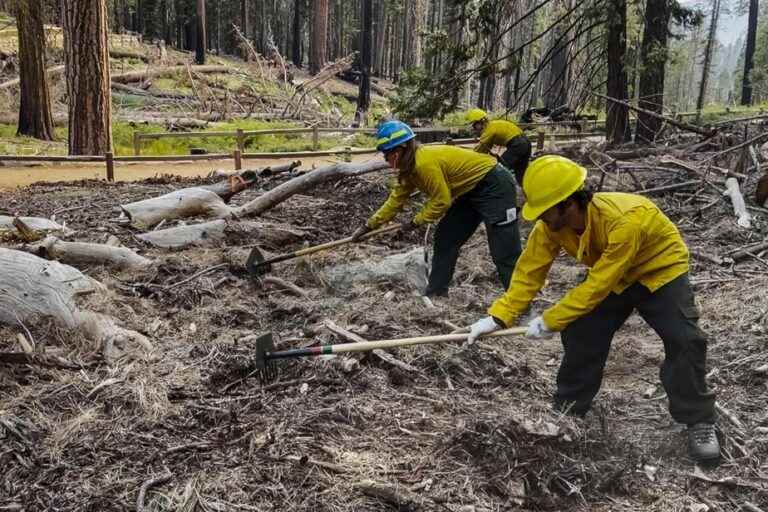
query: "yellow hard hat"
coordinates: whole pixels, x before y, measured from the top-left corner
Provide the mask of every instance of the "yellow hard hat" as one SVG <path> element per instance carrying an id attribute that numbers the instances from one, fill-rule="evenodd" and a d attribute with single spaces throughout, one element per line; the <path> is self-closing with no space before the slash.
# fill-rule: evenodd
<path id="1" fill-rule="evenodd" d="M 489 116 L 484 110 L 477 108 L 468 111 L 465 116 L 466 121 L 471 124 L 485 119 Z"/>
<path id="2" fill-rule="evenodd" d="M 575 192 L 582 189 L 587 175 L 586 169 L 571 160 L 561 156 L 553 155 L 547 155 L 536 158 L 527 168 L 523 180 L 523 187 L 526 197 L 526 202 L 523 207 L 522 214 L 527 221 L 534 221 L 547 210 L 566 199 Z"/>

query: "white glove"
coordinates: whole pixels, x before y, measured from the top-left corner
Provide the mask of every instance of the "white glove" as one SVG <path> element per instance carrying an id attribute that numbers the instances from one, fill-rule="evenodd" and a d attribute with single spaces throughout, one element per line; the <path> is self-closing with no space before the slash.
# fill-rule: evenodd
<path id="1" fill-rule="evenodd" d="M 467 346 L 474 344 L 477 339 L 483 335 L 493 332 L 501 328 L 491 316 L 488 316 L 472 324 L 470 328 L 470 333 L 464 345 Z"/>
<path id="2" fill-rule="evenodd" d="M 528 324 L 528 328 L 526 334 L 527 337 L 534 338 L 543 338 L 548 337 L 554 333 L 548 328 L 543 319 L 542 316 L 537 316 Z"/>

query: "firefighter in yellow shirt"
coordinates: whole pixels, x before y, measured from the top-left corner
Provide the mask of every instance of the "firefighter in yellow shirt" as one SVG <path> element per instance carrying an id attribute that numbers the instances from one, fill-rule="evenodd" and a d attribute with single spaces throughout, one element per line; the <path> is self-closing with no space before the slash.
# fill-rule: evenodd
<path id="1" fill-rule="evenodd" d="M 404 224 L 405 230 L 430 223 L 437 223 L 434 239 L 434 252 L 431 272 L 425 294 L 431 296 L 447 294 L 461 247 L 474 234 L 481 221 L 485 224 L 491 256 L 497 269 L 502 286 L 507 287 L 521 248 L 516 206 L 516 188 L 512 174 L 492 157 L 454 146 L 442 145 L 420 146 L 409 126 L 399 121 L 388 121 L 381 124 L 377 131 L 377 147 L 391 167 L 398 170 L 398 181 L 385 203 L 353 234 L 355 238 L 388 222 L 401 210 L 413 192 L 419 190 L 428 197 L 421 211 L 411 220 Z"/>
<path id="2" fill-rule="evenodd" d="M 586 169 L 563 157 L 548 155 L 534 160 L 527 169 L 523 186 L 527 201 L 522 210 L 523 217 L 535 224 L 516 266 L 508 291 L 488 309 L 489 316 L 472 325 L 468 343 L 472 344 L 480 336 L 514 323 L 542 287 L 553 261 L 562 250 L 590 268 L 587 278 L 555 304 L 529 323 L 527 335 L 536 339 L 560 331 L 564 353 L 557 376 L 554 403 L 556 409 L 580 415 L 587 412 L 601 385 L 603 370 L 614 334 L 635 309 L 663 340 L 665 356 L 660 375 L 669 400 L 669 410 L 675 420 L 688 425 L 689 452 L 695 460 L 713 460 L 719 457 L 719 447 L 715 432 L 715 394 L 707 389 L 705 378 L 707 338 L 698 326 L 698 314 L 688 276 L 688 250 L 676 227 L 653 202 L 639 195 L 620 193 L 592 193 L 584 188 Z"/>
<path id="3" fill-rule="evenodd" d="M 494 146 L 501 146 L 506 148 L 500 157 L 500 162 L 506 167 L 514 171 L 518 184 L 522 185 L 524 172 L 528 165 L 532 151 L 531 143 L 516 124 L 510 121 L 499 119 L 489 120 L 488 115 L 485 111 L 476 108 L 468 111 L 465 117 L 466 121 L 471 124 L 473 130 L 479 138 L 479 142 L 474 151 L 482 153 L 490 153 Z"/>

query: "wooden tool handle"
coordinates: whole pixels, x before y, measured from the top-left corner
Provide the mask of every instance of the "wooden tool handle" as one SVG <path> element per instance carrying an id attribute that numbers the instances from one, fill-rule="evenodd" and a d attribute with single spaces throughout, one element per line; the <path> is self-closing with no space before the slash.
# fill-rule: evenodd
<path id="1" fill-rule="evenodd" d="M 342 353 L 368 351 L 376 349 L 390 348 L 432 343 L 441 343 L 455 341 L 465 341 L 468 337 L 470 333 L 455 333 L 457 334 L 437 335 L 397 339 L 381 340 L 353 343 L 332 345 L 332 353 Z M 525 334 L 527 331 L 527 327 L 515 327 L 496 331 L 485 335 L 482 337 L 495 337 Z"/>
<path id="2" fill-rule="evenodd" d="M 355 241 L 352 236 L 346 238 L 299 250 L 292 253 L 293 257 L 297 257 L 321 251 L 349 243 Z M 374 237 L 375 236 L 400 229 L 400 224 L 394 224 L 389 226 L 368 232 L 360 236 L 357 240 L 362 240 Z"/>

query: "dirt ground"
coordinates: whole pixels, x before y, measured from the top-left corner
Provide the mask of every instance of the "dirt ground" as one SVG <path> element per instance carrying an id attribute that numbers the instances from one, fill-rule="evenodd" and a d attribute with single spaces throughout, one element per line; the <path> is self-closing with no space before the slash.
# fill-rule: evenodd
<path id="1" fill-rule="evenodd" d="M 88 179 L 105 180 L 105 168 L 103 163 L 85 164 L 63 164 L 7 165 L 0 166 L 0 191 L 9 190 L 39 182 L 56 182 Z M 186 177 L 204 177 L 216 170 L 230 170 L 234 169 L 232 159 L 217 161 L 179 162 L 137 163 L 117 163 L 115 167 L 115 181 L 135 181 L 158 176 L 164 174 Z M 286 159 L 248 159 L 243 161 L 243 169 L 258 168 L 285 163 Z M 326 165 L 337 160 L 332 157 L 307 157 L 300 159 L 304 168 Z M 351 161 L 363 161 L 376 157 L 369 155 L 353 155 Z"/>
<path id="2" fill-rule="evenodd" d="M 116 272 L 103 267 L 80 268 L 109 287 L 112 303 L 102 306 L 127 326 L 146 334 L 156 347 L 152 353 L 132 353 L 109 363 L 80 336 L 44 322 L 26 326 L 38 345 L 78 365 L 78 371 L 19 365 L 0 366 L 0 510 L 134 511 L 143 485 L 145 510 L 361 511 L 414 510 L 469 512 L 512 510 L 645 511 L 739 511 L 748 503 L 768 511 L 768 379 L 760 367 L 768 363 L 766 264 L 754 258 L 726 268 L 692 258 L 692 276 L 704 328 L 711 336 L 708 380 L 725 412 L 718 425 L 724 456 L 718 467 L 697 467 L 687 457 L 684 428 L 671 420 L 657 373 L 663 357 L 661 341 L 639 317 L 633 315 L 615 339 L 603 386 L 594 408 L 584 420 L 556 415 L 548 407 L 561 352 L 558 337 L 536 342 L 520 337 L 484 340 L 468 351 L 451 344 L 392 350 L 391 355 L 415 368 L 407 371 L 375 357 L 280 361 L 277 379 L 264 385 L 251 373 L 255 334 L 272 331 L 283 348 L 346 341 L 326 328 L 328 320 L 369 340 L 450 332 L 450 325 L 465 326 L 483 315 L 489 303 L 501 293 L 481 230 L 465 245 L 450 295 L 428 307 L 415 291 L 400 281 L 380 281 L 334 290 L 323 281 L 322 268 L 404 250 L 423 243 L 423 233 L 389 237 L 274 266 L 272 274 L 306 289 L 306 299 L 248 277 L 243 261 L 254 243 L 273 253 L 347 236 L 387 197 L 384 176 L 370 175 L 320 187 L 271 208 L 262 218 L 308 231 L 306 239 L 271 247 L 244 235 L 233 225 L 225 242 L 218 247 L 171 252 L 145 246 L 134 237 L 137 231 L 115 222 L 117 205 L 205 182 L 211 166 L 137 166 L 119 170 L 118 178 L 140 180 L 113 184 L 92 180 L 91 167 L 72 171 L 70 183 L 27 182 L 51 170 L 33 169 L 2 186 L 24 186 L 0 195 L 0 210 L 55 218 L 77 232 L 70 239 L 103 243 L 110 234 L 158 263 L 145 273 Z M 757 212 L 752 231 L 739 229 L 725 201 L 701 213 L 691 209 L 690 193 L 654 197 L 678 225 L 693 250 L 721 254 L 766 236 L 768 216 Z M 533 304 L 534 313 L 544 309 L 585 276 L 583 269 L 564 257 L 555 264 L 546 288 Z M 0 327 L 0 351 L 19 351 L 16 337 L 21 328 Z M 279 182 L 273 179 L 232 199 L 239 205 Z M 225 265 L 178 286 L 170 286 L 218 264 Z M 669 178 L 640 174 L 647 187 Z"/>

